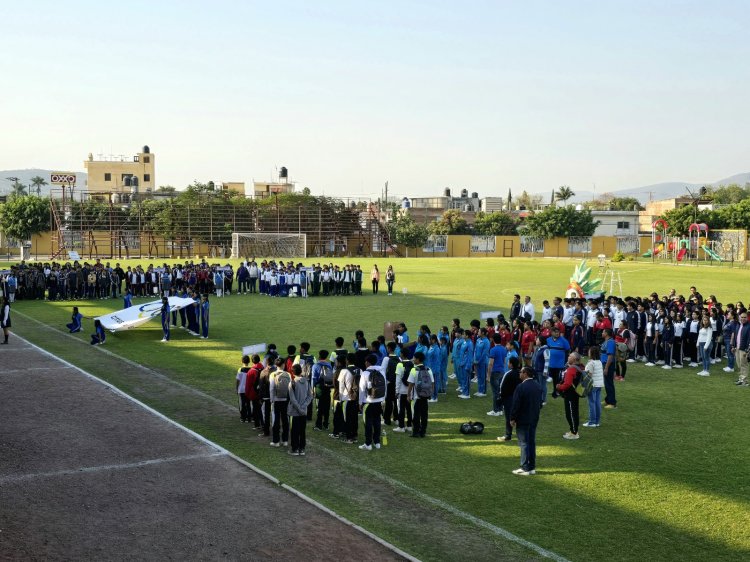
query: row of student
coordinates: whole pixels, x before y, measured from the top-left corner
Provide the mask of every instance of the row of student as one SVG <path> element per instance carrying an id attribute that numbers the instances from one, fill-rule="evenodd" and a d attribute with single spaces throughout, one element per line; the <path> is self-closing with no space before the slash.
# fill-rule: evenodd
<path id="1" fill-rule="evenodd" d="M 411 427 L 413 438 L 426 437 L 428 416 L 428 402 L 435 384 L 433 373 L 424 364 L 424 355 L 417 351 L 411 361 L 399 362 L 397 371 L 399 402 L 394 411 L 391 399 L 391 384 L 386 369 L 374 353 L 366 355 L 364 369 L 357 367 L 355 353 L 339 353 L 331 363 L 327 350 L 320 350 L 317 361 L 311 362 L 308 352 L 309 346 L 303 342 L 301 354 L 292 360 L 267 355 L 263 366 L 258 355 L 243 358 L 243 365 L 236 374 L 236 389 L 239 396 L 241 422 L 254 422 L 255 428 L 262 430 L 259 436 L 270 437 L 272 447 L 288 446 L 291 433 L 290 455 L 304 455 L 306 443 L 306 423 L 313 420 L 313 400 L 318 399 L 314 429 L 328 429 L 330 417 L 333 411 L 333 428 L 329 436 L 349 444 L 355 444 L 359 437 L 359 420 L 361 414 L 364 425 L 364 442 L 359 448 L 366 451 L 381 448 L 382 424 L 391 425 L 391 416 L 399 421 L 395 432 L 405 432 L 407 427 Z"/>

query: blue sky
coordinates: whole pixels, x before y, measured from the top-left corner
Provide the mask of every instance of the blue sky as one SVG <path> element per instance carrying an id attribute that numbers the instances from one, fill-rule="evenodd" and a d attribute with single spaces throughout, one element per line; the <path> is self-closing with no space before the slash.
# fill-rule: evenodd
<path id="1" fill-rule="evenodd" d="M 126 2 L 35 2 L 2 7 L 0 125 L 3 137 L 0 170 L 36 167 L 81 170 L 87 153 L 131 155 L 146 143 L 157 156 L 157 183 L 183 187 L 193 180 L 246 181 L 270 179 L 277 166 L 288 166 L 292 178 L 317 193 L 376 197 L 387 179 L 394 194 L 438 195 L 444 187 L 465 188 L 486 195 L 506 195 L 508 188 L 546 193 L 562 184 L 599 192 L 674 180 L 702 183 L 749 170 L 748 148 L 750 73 L 749 2 L 466 1 L 296 2 L 148 2 L 133 0 Z"/>

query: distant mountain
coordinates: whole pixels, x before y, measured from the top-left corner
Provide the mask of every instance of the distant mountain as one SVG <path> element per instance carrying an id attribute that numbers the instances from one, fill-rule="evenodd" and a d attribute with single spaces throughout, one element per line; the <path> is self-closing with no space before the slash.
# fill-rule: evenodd
<path id="1" fill-rule="evenodd" d="M 0 171 L 0 195 L 6 195 L 10 193 L 13 182 L 6 178 L 17 177 L 20 183 L 26 185 L 28 190 L 31 185 L 31 177 L 40 176 L 46 180 L 48 185 L 41 187 L 41 196 L 49 195 L 51 189 L 60 189 L 59 185 L 54 186 L 50 184 L 50 176 L 53 172 L 68 171 L 66 170 L 25 169 L 23 170 L 6 170 Z M 77 180 L 76 188 L 79 190 L 85 189 L 87 178 L 86 172 L 76 172 Z M 32 194 L 36 194 L 35 190 Z"/>
<path id="2" fill-rule="evenodd" d="M 742 186 L 746 183 L 750 183 L 750 172 L 734 175 L 717 181 L 700 183 L 681 182 L 677 181 L 661 183 L 631 188 L 627 188 L 609 192 L 618 197 L 633 197 L 644 203 L 650 200 L 658 200 L 687 195 L 687 188 L 694 192 L 703 186 L 718 187 L 723 185 L 738 184 Z M 576 196 L 570 201 L 575 202 L 589 201 L 596 196 L 601 196 L 604 192 L 580 191 L 574 189 Z"/>

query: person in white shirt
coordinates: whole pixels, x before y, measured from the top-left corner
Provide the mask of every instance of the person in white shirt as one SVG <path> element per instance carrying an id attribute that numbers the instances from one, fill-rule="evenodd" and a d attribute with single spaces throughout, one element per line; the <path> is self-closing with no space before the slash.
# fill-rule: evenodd
<path id="1" fill-rule="evenodd" d="M 673 367 L 678 369 L 683 368 L 683 335 L 686 325 L 681 313 L 677 313 L 673 325 L 674 329 L 673 358 Z"/>
<path id="2" fill-rule="evenodd" d="M 423 352 L 419 351 L 414 353 L 413 359 L 414 367 L 408 377 L 408 395 L 414 403 L 414 412 L 412 437 L 417 438 L 424 438 L 426 434 L 426 430 L 428 422 L 428 401 L 432 396 L 434 385 L 434 376 L 431 370 L 423 364 L 425 356 Z"/>
<path id="3" fill-rule="evenodd" d="M 366 359 L 365 364 L 366 368 L 361 372 L 359 388 L 359 401 L 365 424 L 365 443 L 359 447 L 362 450 L 371 451 L 373 447 L 380 450 L 381 444 L 381 429 L 382 407 L 385 397 L 385 376 L 377 366 L 377 356 L 371 353 Z M 376 376 L 382 377 L 382 396 L 374 396 L 372 377 Z"/>
<path id="4" fill-rule="evenodd" d="M 534 321 L 535 317 L 535 311 L 534 306 L 531 302 L 530 296 L 526 296 L 524 300 L 524 305 L 522 306 L 521 315 L 525 318 L 532 322 Z"/>
<path id="5" fill-rule="evenodd" d="M 345 416 L 345 443 L 351 444 L 356 442 L 358 419 L 358 405 L 357 401 L 358 391 L 354 374 L 354 371 L 358 371 L 354 364 L 354 354 L 349 353 L 343 362 L 345 367 L 340 370 L 338 375 L 339 397 L 342 403 Z"/>
<path id="6" fill-rule="evenodd" d="M 698 336 L 697 345 L 699 358 L 702 362 L 703 366 L 703 370 L 697 373 L 700 376 L 710 376 L 709 369 L 711 364 L 710 357 L 713 344 L 713 330 L 711 326 L 711 322 L 709 317 L 704 315 L 700 321 L 700 328 L 698 332 Z"/>
<path id="7" fill-rule="evenodd" d="M 589 350 L 589 360 L 584 369 L 591 375 L 593 382 L 593 387 L 588 397 L 589 411 L 588 421 L 582 427 L 599 427 L 601 416 L 601 391 L 604 384 L 604 379 L 603 366 L 600 359 L 600 349 L 596 346 L 592 346 Z"/>
<path id="8" fill-rule="evenodd" d="M 553 310 L 550 306 L 548 300 L 544 300 L 543 305 L 540 323 L 543 324 L 545 320 L 551 320 L 553 312 Z"/>

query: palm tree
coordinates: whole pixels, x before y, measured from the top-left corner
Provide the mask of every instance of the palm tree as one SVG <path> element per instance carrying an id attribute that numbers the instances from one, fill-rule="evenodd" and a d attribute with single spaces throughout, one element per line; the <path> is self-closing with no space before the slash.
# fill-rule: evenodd
<path id="1" fill-rule="evenodd" d="M 18 181 L 18 178 L 14 178 L 14 182 L 11 187 L 11 196 L 23 196 L 27 195 L 26 186 Z"/>
<path id="2" fill-rule="evenodd" d="M 31 178 L 30 183 L 32 188 L 36 189 L 37 195 L 41 197 L 41 187 L 47 185 L 46 181 L 43 177 L 39 176 L 34 176 L 36 177 Z"/>
<path id="3" fill-rule="evenodd" d="M 554 194 L 556 199 L 565 203 L 569 199 L 575 196 L 575 192 L 568 186 L 561 186 Z"/>

